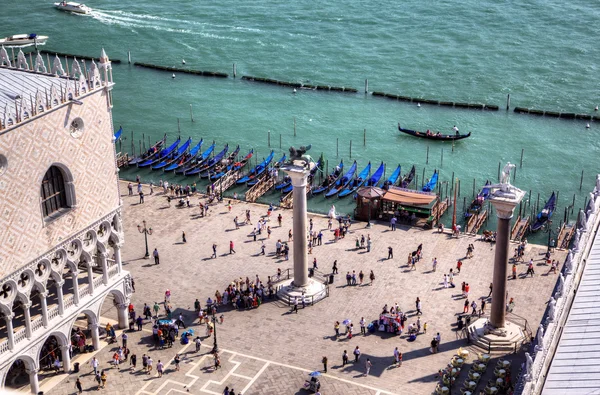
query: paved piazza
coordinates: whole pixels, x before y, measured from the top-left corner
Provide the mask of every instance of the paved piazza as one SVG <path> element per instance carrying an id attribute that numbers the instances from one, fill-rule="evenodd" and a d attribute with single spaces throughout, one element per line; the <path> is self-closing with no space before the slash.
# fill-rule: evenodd
<path id="1" fill-rule="evenodd" d="M 471 294 L 479 303 L 482 296 L 487 296 L 492 274 L 494 249 L 476 237 L 462 236 L 458 239 L 432 231 L 401 226 L 393 233 L 385 223 L 379 223 L 367 230 L 362 222 L 352 224 L 348 237 L 335 243 L 323 216 L 314 215 L 315 229 L 325 229 L 323 245 L 315 247 L 309 259 L 318 258 L 318 277 L 330 273 L 333 261 L 338 259 L 339 273 L 330 289 L 330 297 L 291 315 L 288 307 L 277 301 L 267 301 L 257 309 L 242 311 L 223 309 L 224 323 L 216 325 L 223 369 L 213 372 L 211 354 L 212 338 L 206 339 L 200 352 L 196 354 L 194 345 L 183 346 L 178 342 L 170 349 L 157 350 L 153 344 L 150 323 L 145 323 L 143 331 L 130 333 L 129 347 L 138 357 L 137 371 L 133 371 L 126 362 L 121 370 L 110 368 L 106 390 L 100 392 L 110 394 L 167 394 L 172 393 L 221 394 L 225 386 L 233 387 L 237 394 L 305 394 L 302 386 L 310 371 L 323 369 L 321 362 L 323 355 L 329 358 L 329 371 L 321 377 L 322 394 L 430 394 L 435 388 L 437 371 L 448 363 L 459 347 L 467 345 L 456 330 L 456 315 L 464 310 L 459 283 L 466 281 L 471 285 Z M 283 227 L 277 227 L 277 208 L 270 223 L 273 232 L 270 239 L 266 240 L 266 232 L 254 243 L 250 234 L 253 227 L 248 225 L 235 229 L 233 217 L 245 218 L 245 209 L 251 209 L 253 224 L 267 211 L 266 206 L 234 202 L 232 211 L 228 212 L 225 202 L 211 207 L 207 218 L 199 217 L 199 208 L 176 208 L 173 201 L 170 208 L 161 190 L 150 196 L 147 185 L 145 203 L 139 205 L 137 196 L 123 196 L 124 222 L 126 241 L 123 251 L 124 266 L 134 277 L 136 291 L 131 299 L 136 311 L 141 314 L 143 304 L 163 303 L 166 288 L 171 289 L 174 318 L 182 311 L 189 326 L 195 317 L 193 305 L 197 297 L 204 305 L 207 298 L 224 289 L 235 278 L 254 278 L 258 274 L 263 283 L 280 268 L 285 272 L 293 263 L 274 257 L 276 239 L 287 240 L 288 231 L 292 228 L 291 210 L 283 210 Z M 519 279 L 508 281 L 508 296 L 516 299 L 515 313 L 527 319 L 535 332 L 556 279 L 541 262 L 545 247 L 528 245 L 524 262 L 533 258 L 537 266 L 534 278 L 525 278 L 526 264 L 519 264 Z M 422 321 L 428 324 L 428 333 L 419 335 L 416 341 L 379 332 L 365 336 L 359 334 L 358 322 L 363 315 L 368 322 L 377 319 L 384 304 L 392 305 L 397 302 L 411 317 L 406 325 L 415 321 L 415 300 L 419 296 L 422 302 Z M 41 389 L 53 394 L 70 394 L 75 392 L 75 373 L 57 383 L 61 377 L 43 380 Z M 455 277 L 456 288 L 443 288 L 443 274 L 456 266 L 457 259 L 464 257 L 469 243 L 476 245 L 474 257 L 465 261 L 461 273 Z M 166 373 L 160 378 L 140 372 L 141 358 L 144 352 L 166 363 Z M 144 237 L 136 228 L 145 219 L 154 232 L 149 237 L 150 252 L 157 247 L 160 253 L 160 265 L 144 258 Z M 376 277 L 373 286 L 346 286 L 345 273 L 353 270 L 364 271 L 366 280 L 371 269 Z M 354 338 L 335 340 L 333 323 L 350 318 L 356 326 Z M 406 264 L 407 255 L 423 242 L 423 259 L 412 272 Z M 358 344 L 362 352 L 360 362 L 341 367 L 341 357 L 344 349 L 350 354 Z M 83 364 L 80 376 L 85 390 L 97 390 L 89 365 Z M 115 347 L 102 340 L 103 349 L 98 352 L 101 368 L 107 368 Z M 355 250 L 356 236 L 370 234 L 373 241 L 372 251 Z M 431 337 L 440 331 L 442 339 L 439 353 L 434 355 L 429 352 Z M 403 367 L 391 368 L 394 347 L 398 347 L 404 356 Z M 105 302 L 103 322 L 116 319 L 116 310 Z M 181 371 L 175 371 L 172 360 L 176 352 L 182 353 Z M 190 326 L 204 338 L 206 326 L 195 323 Z M 363 374 L 367 357 L 374 363 L 369 376 Z M 267 256 L 259 256 L 261 238 L 267 246 Z M 211 259 L 213 241 L 218 244 L 218 259 Z M 431 260 L 436 256 L 439 261 L 437 272 L 432 272 Z M 388 246 L 394 247 L 394 259 L 387 260 Z M 229 240 L 235 243 L 235 254 L 229 254 Z M 520 362 L 513 364 L 513 378 L 518 372 Z M 182 230 L 186 233 L 187 243 L 181 243 Z M 555 257 L 564 260 L 564 253 L 556 252 Z M 197 205 L 198 196 L 190 200 Z M 128 190 L 123 182 L 121 192 Z"/>

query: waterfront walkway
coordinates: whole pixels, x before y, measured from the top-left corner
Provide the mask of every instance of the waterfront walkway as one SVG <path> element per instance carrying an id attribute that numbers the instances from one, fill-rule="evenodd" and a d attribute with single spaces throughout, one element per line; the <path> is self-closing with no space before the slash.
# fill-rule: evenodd
<path id="1" fill-rule="evenodd" d="M 395 232 L 386 223 L 376 223 L 368 230 L 362 222 L 353 223 L 346 238 L 335 243 L 324 216 L 312 216 L 315 230 L 324 230 L 323 245 L 314 247 L 309 259 L 317 258 L 319 277 L 330 273 L 333 261 L 338 260 L 339 273 L 330 287 L 330 297 L 291 315 L 288 307 L 277 301 L 267 301 L 257 309 L 237 311 L 223 308 L 224 323 L 216 325 L 223 369 L 212 371 L 212 338 L 205 339 L 205 325 L 197 325 L 194 302 L 197 297 L 204 306 L 207 299 L 239 277 L 253 281 L 257 274 L 264 283 L 280 268 L 285 273 L 293 264 L 274 255 L 276 240 L 287 241 L 292 222 L 290 210 L 275 210 L 268 225 L 273 229 L 269 240 L 265 231 L 254 243 L 251 233 L 258 219 L 267 214 L 267 206 L 234 201 L 230 213 L 225 202 L 211 206 L 207 217 L 200 217 L 197 196 L 191 198 L 192 208 L 176 208 L 156 186 L 152 196 L 145 186 L 145 203 L 139 204 L 139 196 L 127 196 L 126 182 L 122 184 L 125 238 L 123 250 L 124 268 L 133 274 L 136 291 L 131 298 L 136 310 L 141 315 L 143 303 L 162 305 L 166 289 L 170 289 L 174 318 L 183 313 L 187 325 L 203 338 L 204 345 L 198 354 L 193 345 L 184 346 L 177 342 L 171 349 L 157 349 L 152 340 L 151 323 L 145 322 L 143 331 L 129 333 L 129 347 L 138 357 L 137 371 L 130 369 L 127 361 L 119 372 L 107 364 L 115 350 L 115 343 L 98 352 L 101 368 L 109 368 L 107 388 L 100 393 L 163 394 L 179 392 L 221 394 L 225 386 L 233 387 L 237 394 L 299 394 L 308 372 L 323 369 L 321 362 L 324 355 L 329 359 L 328 373 L 321 377 L 323 394 L 427 394 L 433 391 L 437 381 L 436 374 L 466 342 L 456 330 L 456 316 L 463 312 L 462 281 L 470 284 L 470 300 L 487 296 L 492 275 L 494 249 L 490 244 L 469 236 L 454 238 L 447 234 L 399 225 Z M 544 246 L 527 245 L 524 262 L 518 265 L 518 279 L 508 281 L 508 297 L 516 299 L 514 313 L 527 319 L 533 329 L 538 325 L 557 277 L 543 263 Z M 378 318 L 383 306 L 397 303 L 410 318 L 406 325 L 416 321 L 415 300 L 421 298 L 422 308 L 421 323 L 428 323 L 428 331 L 409 343 L 405 334 L 400 337 L 380 332 L 361 336 L 358 324 L 362 316 L 368 322 Z M 144 219 L 154 232 L 149 237 L 150 253 L 157 247 L 160 255 L 160 265 L 144 258 L 144 235 L 139 233 L 137 226 Z M 152 355 L 155 367 L 159 359 L 167 366 L 162 378 L 140 372 L 143 353 Z M 355 336 L 351 339 L 334 336 L 334 322 L 350 318 L 355 325 Z M 453 278 L 457 288 L 444 288 L 443 275 L 456 266 L 457 259 L 463 259 L 462 271 Z M 360 363 L 341 366 L 342 351 L 347 350 L 350 356 L 357 344 L 362 352 Z M 74 394 L 75 373 L 50 392 L 54 394 Z M 362 271 L 366 274 L 364 285 L 346 286 L 345 273 Z M 407 256 L 423 243 L 423 258 L 413 271 L 407 264 Z M 84 365 L 80 376 L 84 390 L 97 388 L 89 367 Z M 371 235 L 373 243 L 370 251 L 355 248 L 356 237 Z M 441 337 L 440 353 L 429 354 L 430 341 L 438 331 Z M 404 354 L 403 367 L 391 368 L 395 346 Z M 244 220 L 246 210 L 250 210 L 253 225 L 234 226 L 234 217 Z M 535 277 L 524 277 L 529 259 L 535 260 Z M 175 371 L 171 362 L 178 351 L 182 356 L 181 371 Z M 467 245 L 475 245 L 474 258 L 465 259 Z M 374 364 L 368 377 L 364 375 L 366 358 Z M 116 318 L 116 311 L 108 306 L 105 319 Z M 370 269 L 376 276 L 372 286 L 367 285 Z M 211 259 L 213 242 L 217 244 L 217 259 Z M 259 255 L 261 242 L 266 244 L 266 256 Z M 278 227 L 276 218 L 280 211 L 283 217 L 282 227 Z M 433 273 L 431 262 L 436 257 L 438 261 L 437 271 Z M 388 246 L 393 246 L 394 259 L 388 259 Z M 556 252 L 552 257 L 564 261 L 564 253 Z M 235 254 L 229 254 L 229 242 L 234 241 Z M 517 375 L 519 363 L 513 363 L 513 377 Z M 187 243 L 181 242 L 185 230 Z"/>

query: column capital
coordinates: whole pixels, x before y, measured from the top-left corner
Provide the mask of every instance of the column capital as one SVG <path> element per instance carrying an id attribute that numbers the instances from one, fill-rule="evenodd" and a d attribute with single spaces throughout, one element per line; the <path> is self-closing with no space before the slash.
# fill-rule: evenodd
<path id="1" fill-rule="evenodd" d="M 14 312 L 12 312 L 9 314 L 4 315 L 4 318 L 7 320 L 13 321 L 11 320 L 14 319 L 15 316 Z"/>
<path id="2" fill-rule="evenodd" d="M 23 303 L 22 306 L 24 309 L 30 309 L 32 305 L 32 303 L 29 299 L 28 303 Z"/>
<path id="3" fill-rule="evenodd" d="M 70 345 L 60 345 L 60 349 L 64 351 L 68 351 L 70 347 Z"/>
<path id="4" fill-rule="evenodd" d="M 30 375 L 38 374 L 39 370 L 38 368 L 34 368 L 32 369 L 26 368 L 26 373 Z"/>
<path id="5" fill-rule="evenodd" d="M 39 296 L 45 298 L 47 298 L 49 294 L 50 293 L 46 290 L 44 291 L 39 293 Z"/>
<path id="6" fill-rule="evenodd" d="M 126 303 L 121 303 L 117 304 L 117 306 L 119 309 L 128 309 L 129 305 Z"/>
<path id="7" fill-rule="evenodd" d="M 87 326 L 91 329 L 96 329 L 100 328 L 100 324 L 98 322 L 95 322 L 91 323 Z"/>

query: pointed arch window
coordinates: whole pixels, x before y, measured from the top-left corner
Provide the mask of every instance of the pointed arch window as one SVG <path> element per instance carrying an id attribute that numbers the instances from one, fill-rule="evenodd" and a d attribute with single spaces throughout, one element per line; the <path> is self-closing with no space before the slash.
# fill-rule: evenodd
<path id="1" fill-rule="evenodd" d="M 46 173 L 43 179 L 41 187 L 42 209 L 44 219 L 60 211 L 61 209 L 68 208 L 67 191 L 65 180 L 62 170 L 56 166 L 51 166 Z"/>

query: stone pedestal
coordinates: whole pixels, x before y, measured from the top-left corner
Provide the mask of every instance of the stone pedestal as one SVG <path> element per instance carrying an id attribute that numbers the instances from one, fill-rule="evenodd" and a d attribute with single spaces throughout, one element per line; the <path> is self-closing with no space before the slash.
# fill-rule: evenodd
<path id="1" fill-rule="evenodd" d="M 290 176 L 293 187 L 293 248 L 293 261 L 294 273 L 293 280 L 288 280 L 284 282 L 282 287 L 278 293 L 279 297 L 287 301 L 292 300 L 297 297 L 300 305 L 303 294 L 308 304 L 319 300 L 325 297 L 325 284 L 314 279 L 308 277 L 307 236 L 307 200 L 306 196 L 307 178 L 311 170 L 301 165 L 293 164 L 288 164 L 281 168 Z"/>

